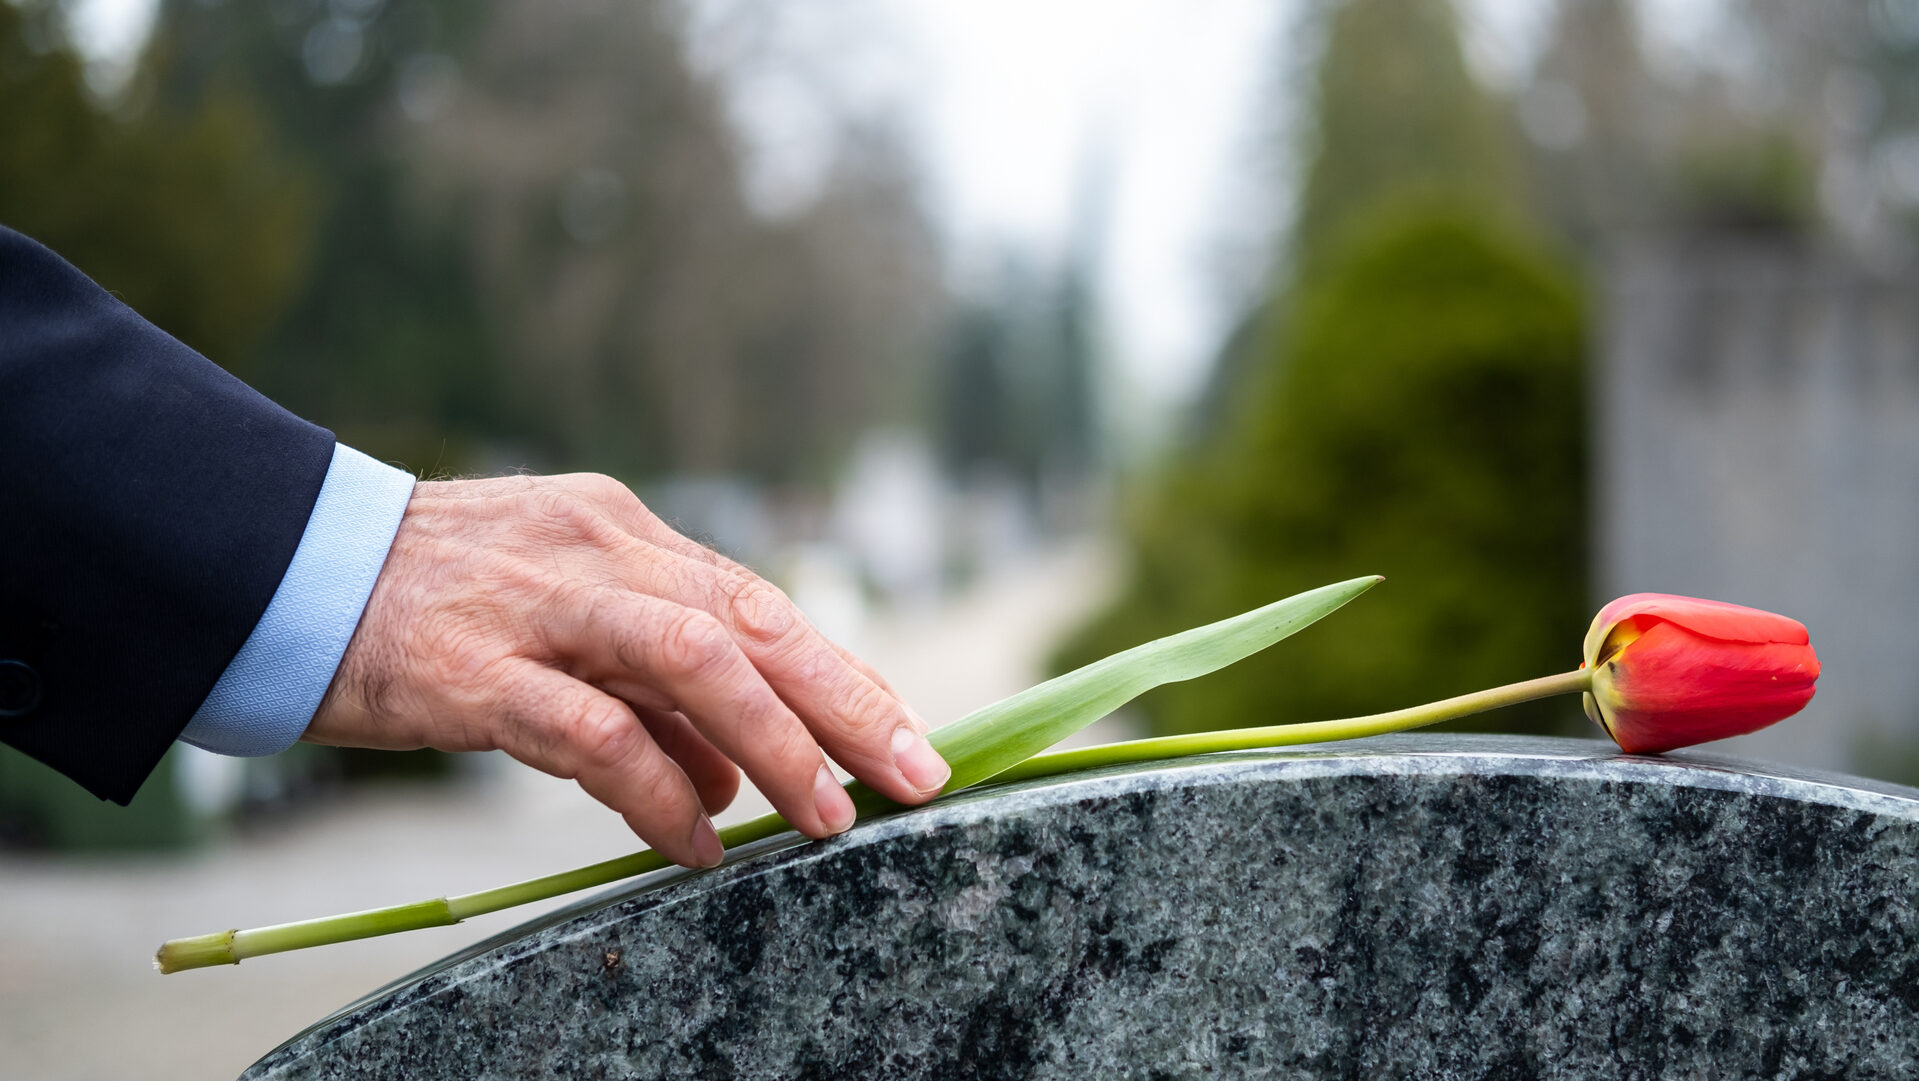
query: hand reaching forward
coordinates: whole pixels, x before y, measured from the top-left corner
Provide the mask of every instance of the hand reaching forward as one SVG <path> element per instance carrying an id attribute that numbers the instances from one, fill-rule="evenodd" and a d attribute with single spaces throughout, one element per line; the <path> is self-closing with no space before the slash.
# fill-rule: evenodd
<path id="1" fill-rule="evenodd" d="M 418 483 L 359 625 L 303 740 L 324 744 L 392 749 L 503 750 L 524 763 L 577 782 L 658 851 L 685 866 L 716 865 L 722 848 L 707 814 L 727 806 L 738 788 L 737 762 L 789 823 L 816 839 L 850 827 L 855 809 L 826 766 L 826 754 L 888 798 L 914 804 L 935 796 L 951 772 L 923 736 L 927 727 L 872 671 L 818 634 L 781 592 L 743 568 L 674 532 L 617 481 L 596 474 Z"/>

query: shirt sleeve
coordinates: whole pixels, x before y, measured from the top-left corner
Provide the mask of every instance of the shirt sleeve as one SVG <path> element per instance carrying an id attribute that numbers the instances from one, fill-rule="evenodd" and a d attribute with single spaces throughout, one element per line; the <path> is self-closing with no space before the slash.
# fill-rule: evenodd
<path id="1" fill-rule="evenodd" d="M 289 567 L 262 617 L 179 737 L 183 742 L 228 756 L 260 756 L 278 753 L 295 743 L 311 720 L 351 638 L 385 560 L 416 481 L 412 475 L 337 443 L 322 488 Z"/>

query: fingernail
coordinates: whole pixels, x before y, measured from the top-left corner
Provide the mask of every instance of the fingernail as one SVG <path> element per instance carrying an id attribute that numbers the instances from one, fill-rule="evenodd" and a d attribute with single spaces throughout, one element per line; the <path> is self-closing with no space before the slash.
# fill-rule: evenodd
<path id="1" fill-rule="evenodd" d="M 851 799 L 826 765 L 822 764 L 816 776 L 814 796 L 817 810 L 824 825 L 832 833 L 842 833 L 853 824 L 856 814 Z"/>
<path id="2" fill-rule="evenodd" d="M 924 736 L 906 724 L 896 728 L 891 740 L 891 749 L 897 766 L 908 783 L 920 794 L 937 793 L 951 776 L 951 769 Z"/>
<path id="3" fill-rule="evenodd" d="M 696 859 L 701 867 L 716 867 L 724 860 L 724 849 L 713 824 L 709 818 L 703 814 L 693 830 L 692 843 Z"/>

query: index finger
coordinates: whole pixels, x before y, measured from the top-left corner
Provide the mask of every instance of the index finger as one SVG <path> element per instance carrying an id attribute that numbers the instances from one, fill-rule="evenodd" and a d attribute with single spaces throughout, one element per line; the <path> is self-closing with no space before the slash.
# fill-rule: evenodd
<path id="1" fill-rule="evenodd" d="M 681 601 L 713 613 L 726 625 L 757 671 L 806 726 L 830 756 L 877 791 L 900 803 L 919 803 L 938 794 L 951 772 L 925 737 L 929 727 L 914 711 L 816 630 L 780 589 L 739 567 L 715 565 L 708 574 L 688 573 L 666 587 L 682 593 Z"/>
<path id="2" fill-rule="evenodd" d="M 612 522 L 640 546 L 624 564 L 629 570 L 628 584 L 640 593 L 665 598 L 719 618 L 757 671 L 831 757 L 873 788 L 899 803 L 919 803 L 939 793 L 951 771 L 925 738 L 928 725 L 866 664 L 820 634 L 781 591 L 737 563 L 675 531 L 616 481 L 602 484 L 603 507 Z"/>

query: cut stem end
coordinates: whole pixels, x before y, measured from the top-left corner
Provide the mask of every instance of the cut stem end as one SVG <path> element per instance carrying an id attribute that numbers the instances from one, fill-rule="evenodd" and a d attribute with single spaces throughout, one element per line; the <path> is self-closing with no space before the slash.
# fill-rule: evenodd
<path id="1" fill-rule="evenodd" d="M 239 963 L 239 958 L 233 954 L 232 945 L 238 930 L 228 930 L 221 932 L 172 940 L 161 946 L 155 955 L 155 965 L 162 974 L 169 974 L 190 969 Z"/>

